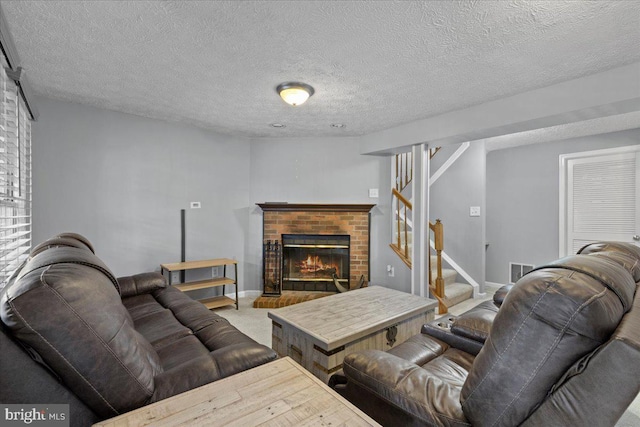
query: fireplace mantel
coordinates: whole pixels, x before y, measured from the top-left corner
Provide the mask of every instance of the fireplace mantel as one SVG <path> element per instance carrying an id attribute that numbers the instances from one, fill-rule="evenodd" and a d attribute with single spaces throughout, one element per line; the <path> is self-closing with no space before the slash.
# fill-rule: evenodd
<path id="1" fill-rule="evenodd" d="M 280 211 L 284 212 L 289 211 L 318 212 L 369 212 L 376 204 L 304 204 L 280 202 L 266 202 L 264 203 L 255 203 L 264 211 Z"/>

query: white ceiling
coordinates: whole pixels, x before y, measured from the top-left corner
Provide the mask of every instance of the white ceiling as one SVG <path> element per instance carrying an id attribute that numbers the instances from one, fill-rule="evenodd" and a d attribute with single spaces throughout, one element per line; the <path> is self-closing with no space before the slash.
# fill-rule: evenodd
<path id="1" fill-rule="evenodd" d="M 640 61 L 640 2 L 636 1 L 471 1 L 242 1 L 1 1 L 23 67 L 37 94 L 149 117 L 187 123 L 229 134 L 249 137 L 282 136 L 354 136 L 367 134 Z M 317 93 L 302 107 L 292 108 L 278 98 L 274 88 L 284 81 L 303 81 L 313 86 Z M 347 125 L 342 130 L 330 127 L 333 122 Z M 271 122 L 287 125 L 279 130 L 269 126 Z"/>

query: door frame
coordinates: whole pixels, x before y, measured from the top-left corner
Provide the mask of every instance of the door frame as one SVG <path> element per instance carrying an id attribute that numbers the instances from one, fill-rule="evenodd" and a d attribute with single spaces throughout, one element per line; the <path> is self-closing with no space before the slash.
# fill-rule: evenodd
<path id="1" fill-rule="evenodd" d="M 568 191 L 567 187 L 568 181 L 568 164 L 570 160 L 583 158 L 626 153 L 633 152 L 640 152 L 640 144 L 627 146 L 565 154 L 559 155 L 559 257 L 561 258 L 572 254 L 567 253 L 568 248 L 567 235 L 568 216 L 567 207 L 568 203 L 567 198 Z M 640 175 L 635 178 L 640 181 Z M 635 184 L 638 186 L 638 182 Z"/>

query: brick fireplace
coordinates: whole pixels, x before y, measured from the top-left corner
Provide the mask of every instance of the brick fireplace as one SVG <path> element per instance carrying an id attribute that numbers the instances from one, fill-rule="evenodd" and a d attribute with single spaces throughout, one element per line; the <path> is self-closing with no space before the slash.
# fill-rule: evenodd
<path id="1" fill-rule="evenodd" d="M 264 295 L 279 295 L 283 290 L 302 291 L 336 291 L 330 276 L 323 276 L 305 281 L 298 278 L 290 280 L 287 274 L 290 270 L 286 262 L 282 262 L 282 244 L 283 234 L 288 239 L 299 234 L 301 241 L 310 236 L 348 236 L 349 243 L 347 277 L 340 276 L 340 284 L 351 284 L 352 288 L 360 283 L 360 279 L 363 275 L 367 284 L 369 280 L 370 225 L 370 210 L 376 205 L 368 204 L 301 204 L 279 203 L 258 203 L 263 211 L 263 244 L 270 249 L 277 248 L 278 256 L 269 255 L 264 251 Z M 285 246 L 284 255 L 288 254 Z M 287 271 L 282 270 L 283 264 Z"/>

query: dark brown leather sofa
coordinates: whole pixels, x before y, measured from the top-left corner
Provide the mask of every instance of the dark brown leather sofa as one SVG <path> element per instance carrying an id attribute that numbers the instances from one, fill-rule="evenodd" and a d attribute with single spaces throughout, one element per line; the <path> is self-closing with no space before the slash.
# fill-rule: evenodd
<path id="1" fill-rule="evenodd" d="M 640 294 L 636 292 L 640 278 L 640 248 L 630 244 L 606 242 L 587 245 L 577 255 L 558 260 L 527 274 L 505 295 L 498 296 L 499 309 L 491 302 L 486 302 L 461 316 L 441 319 L 423 327 L 421 333 L 388 351 L 366 350 L 346 355 L 343 366 L 344 375 L 333 376 L 331 383 L 336 390 L 383 425 L 390 426 L 428 425 L 433 426 L 613 426 L 640 391 Z"/>
<path id="2" fill-rule="evenodd" d="M 70 403 L 71 425 L 84 426 L 166 398 L 268 362 L 277 358 L 273 350 L 256 342 L 236 329 L 227 321 L 166 283 L 159 273 L 146 273 L 117 279 L 94 253 L 90 242 L 80 235 L 66 232 L 34 248 L 30 259 L 9 280 L 0 293 L 0 316 L 2 323 L 0 362 L 0 403 Z"/>

